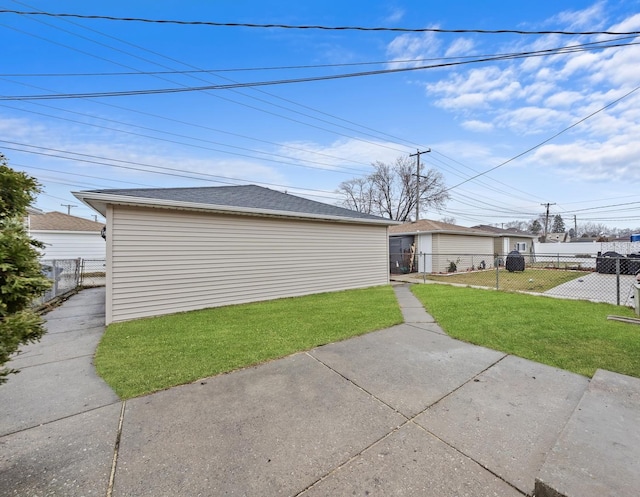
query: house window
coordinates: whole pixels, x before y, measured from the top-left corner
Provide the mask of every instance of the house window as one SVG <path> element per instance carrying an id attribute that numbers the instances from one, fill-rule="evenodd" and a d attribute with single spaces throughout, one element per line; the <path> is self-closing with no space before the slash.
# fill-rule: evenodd
<path id="1" fill-rule="evenodd" d="M 527 246 L 526 242 L 517 242 L 516 245 L 516 250 L 520 252 L 525 252 L 527 248 Z"/>

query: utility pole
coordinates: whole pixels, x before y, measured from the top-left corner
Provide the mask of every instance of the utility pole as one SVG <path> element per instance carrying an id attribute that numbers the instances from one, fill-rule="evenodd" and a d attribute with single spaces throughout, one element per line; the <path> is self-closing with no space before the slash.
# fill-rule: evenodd
<path id="1" fill-rule="evenodd" d="M 554 203 L 547 203 L 545 204 L 541 204 L 539 205 L 546 206 L 545 227 L 544 235 L 545 237 L 545 242 L 548 232 L 549 212 L 549 207 L 552 205 L 557 205 Z"/>
<path id="2" fill-rule="evenodd" d="M 432 152 L 430 148 L 427 149 L 421 152 L 418 148 L 415 154 L 410 154 L 410 158 L 411 157 L 417 156 L 417 162 L 416 185 L 416 217 L 415 221 L 417 222 L 419 219 L 419 213 L 420 191 L 420 158 L 421 154 Z"/>
<path id="3" fill-rule="evenodd" d="M 77 205 L 69 204 L 60 204 L 61 206 L 66 207 L 67 207 L 67 214 L 70 215 L 70 212 L 71 208 L 76 207 L 77 207 Z"/>

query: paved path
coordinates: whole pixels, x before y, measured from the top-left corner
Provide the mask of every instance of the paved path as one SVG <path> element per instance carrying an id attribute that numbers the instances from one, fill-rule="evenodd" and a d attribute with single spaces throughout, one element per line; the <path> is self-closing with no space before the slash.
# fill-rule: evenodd
<path id="1" fill-rule="evenodd" d="M 579 300 L 587 300 L 595 302 L 602 302 L 629 307 L 635 307 L 634 297 L 635 291 L 634 283 L 636 282 L 635 276 L 631 275 L 620 275 L 619 278 L 614 274 L 591 273 L 584 276 L 565 283 L 545 292 L 546 295 Z"/>
<path id="2" fill-rule="evenodd" d="M 27 347 L 13 363 L 23 371 L 0 389 L 0 495 L 15 496 L 302 496 L 306 497 L 356 495 L 451 496 L 530 496 L 545 458 L 555 444 L 589 383 L 584 377 L 453 340 L 444 333 L 405 286 L 395 286 L 406 323 L 254 367 L 206 379 L 121 403 L 91 368 L 91 355 L 103 330 L 103 289 L 85 290 L 48 315 L 49 334 L 38 344 Z"/>

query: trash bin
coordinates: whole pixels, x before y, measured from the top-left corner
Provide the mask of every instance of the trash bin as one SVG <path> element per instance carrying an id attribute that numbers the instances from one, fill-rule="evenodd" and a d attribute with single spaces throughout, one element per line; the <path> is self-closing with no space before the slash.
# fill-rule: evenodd
<path id="1" fill-rule="evenodd" d="M 626 266 L 626 274 L 637 275 L 640 271 L 640 252 L 627 255 Z"/>
<path id="2" fill-rule="evenodd" d="M 620 273 L 624 274 L 625 265 L 624 256 L 618 253 L 611 251 L 609 251 L 602 254 L 599 251 L 596 261 L 596 272 L 603 274 L 616 274 L 617 270 L 616 268 L 617 260 L 618 258 L 620 261 Z"/>
<path id="3" fill-rule="evenodd" d="M 505 267 L 510 272 L 521 271 L 525 271 L 525 263 L 524 256 L 520 254 L 517 250 L 513 250 L 507 255 Z"/>

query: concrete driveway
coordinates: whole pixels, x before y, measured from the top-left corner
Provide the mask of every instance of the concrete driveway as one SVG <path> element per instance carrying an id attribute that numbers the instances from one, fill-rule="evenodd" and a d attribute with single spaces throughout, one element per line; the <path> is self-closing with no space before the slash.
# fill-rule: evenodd
<path id="1" fill-rule="evenodd" d="M 631 275 L 619 275 L 619 285 L 616 274 L 603 274 L 594 272 L 582 277 L 573 280 L 558 286 L 546 292 L 545 295 L 556 296 L 558 297 L 616 304 L 629 307 L 635 307 L 634 297 L 634 290 L 635 276 Z"/>
<path id="2" fill-rule="evenodd" d="M 0 494 L 10 496 L 302 496 L 375 495 L 430 496 L 532 496 L 538 478 L 538 495 L 571 495 L 542 493 L 568 481 L 566 472 L 555 472 L 564 462 L 561 450 L 575 441 L 565 427 L 574 426 L 577 434 L 586 431 L 574 414 L 590 393 L 588 378 L 451 339 L 432 320 L 406 286 L 395 287 L 406 320 L 404 324 L 253 367 L 123 402 L 93 373 L 91 354 L 103 329 L 103 290 L 85 290 L 48 315 L 49 334 L 40 343 L 27 347 L 14 363 L 23 371 L 0 389 Z M 618 464 L 615 475 L 592 451 L 580 451 L 590 455 L 589 471 L 616 493 L 583 493 L 579 495 L 635 495 L 640 482 L 636 453 L 627 465 Z M 624 444 L 639 447 L 639 435 L 631 430 Z M 561 458 L 550 467 L 545 461 L 550 453 Z"/>

